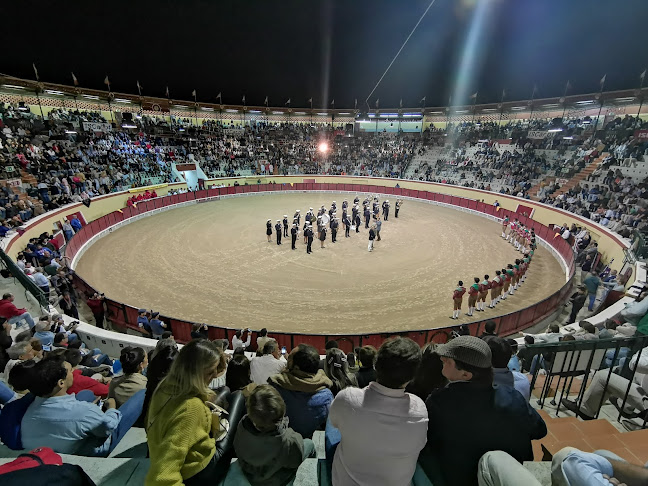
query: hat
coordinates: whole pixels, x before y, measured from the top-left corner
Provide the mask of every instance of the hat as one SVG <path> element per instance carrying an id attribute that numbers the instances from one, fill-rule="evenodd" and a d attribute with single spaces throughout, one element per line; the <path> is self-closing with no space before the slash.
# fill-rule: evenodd
<path id="1" fill-rule="evenodd" d="M 287 218 L 289 216 L 285 215 L 284 214 L 284 218 Z"/>
<path id="2" fill-rule="evenodd" d="M 142 308 L 141 307 L 138 311 L 138 314 L 146 313 L 147 312 L 146 309 Z"/>
<path id="3" fill-rule="evenodd" d="M 267 219 L 267 222 L 270 222 L 271 220 L 272 219 Z"/>
<path id="4" fill-rule="evenodd" d="M 295 211 L 299 213 L 300 211 L 300 209 L 298 209 Z"/>
<path id="5" fill-rule="evenodd" d="M 159 316 L 159 312 L 151 312 L 151 316 L 154 318 L 158 316 Z"/>
<path id="6" fill-rule="evenodd" d="M 466 364 L 474 366 L 478 368 L 487 368 L 491 367 L 491 350 L 487 343 L 481 339 L 473 336 L 460 336 L 447 343 L 437 347 L 436 352 L 441 357 L 451 358 Z"/>

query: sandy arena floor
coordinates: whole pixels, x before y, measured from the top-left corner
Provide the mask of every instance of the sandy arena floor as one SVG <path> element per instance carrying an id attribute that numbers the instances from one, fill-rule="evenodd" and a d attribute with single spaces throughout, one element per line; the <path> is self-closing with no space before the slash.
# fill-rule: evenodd
<path id="1" fill-rule="evenodd" d="M 328 207 L 336 199 L 341 214 L 342 195 L 314 193 L 240 197 L 199 204 L 168 211 L 125 226 L 94 244 L 78 263 L 76 270 L 88 282 L 111 298 L 134 306 L 157 310 L 165 315 L 224 326 L 310 333 L 354 333 L 433 328 L 484 319 L 525 307 L 550 295 L 564 283 L 565 278 L 558 262 L 544 249 L 538 248 L 525 284 L 515 294 L 492 310 L 466 317 L 467 297 L 458 322 L 448 318 L 452 313 L 451 295 L 459 279 L 469 286 L 475 276 L 491 275 L 521 255 L 500 237 L 500 225 L 484 218 L 424 203 L 405 201 L 397 220 L 393 215 L 394 198 L 389 220 L 383 223 L 380 242 L 376 242 L 373 253 L 367 251 L 368 231 L 363 228 L 346 239 L 340 230 L 336 244 L 331 243 L 330 231 L 323 250 L 316 239 L 313 243 L 313 254 L 308 255 L 300 233 L 295 251 L 291 251 L 290 236 L 278 247 L 273 233 L 271 244 L 265 239 L 266 220 L 271 217 L 274 223 L 286 213 L 291 218 L 298 207 L 304 216 L 309 207 Z"/>

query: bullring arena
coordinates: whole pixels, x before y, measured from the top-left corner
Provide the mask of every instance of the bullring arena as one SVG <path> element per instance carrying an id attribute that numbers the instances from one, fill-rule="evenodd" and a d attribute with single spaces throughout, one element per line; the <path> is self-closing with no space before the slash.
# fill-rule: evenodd
<path id="1" fill-rule="evenodd" d="M 331 243 L 330 231 L 323 250 L 317 240 L 313 244 L 313 253 L 309 255 L 300 231 L 295 252 L 291 250 L 290 236 L 277 245 L 274 232 L 269 243 L 266 238 L 265 223 L 270 217 L 273 225 L 287 213 L 291 221 L 296 208 L 304 216 L 309 208 L 329 207 L 334 200 L 340 208 L 344 198 L 352 202 L 355 193 L 314 193 L 257 194 L 190 205 L 153 215 L 122 227 L 95 242 L 85 252 L 76 266 L 77 274 L 112 299 L 137 307 L 151 308 L 167 316 L 225 327 L 267 328 L 273 331 L 312 334 L 354 334 L 429 329 L 486 319 L 522 309 L 550 296 L 566 283 L 565 272 L 552 254 L 542 246 L 537 250 L 525 285 L 496 307 L 468 317 L 465 297 L 460 321 L 450 320 L 452 292 L 460 278 L 468 288 L 475 277 L 491 276 L 522 255 L 501 238 L 501 224 L 478 215 L 413 200 L 405 201 L 397 219 L 393 214 L 382 224 L 381 238 L 371 253 L 367 251 L 368 231 L 363 227 L 346 239 L 343 228 L 338 232 L 337 243 Z"/>

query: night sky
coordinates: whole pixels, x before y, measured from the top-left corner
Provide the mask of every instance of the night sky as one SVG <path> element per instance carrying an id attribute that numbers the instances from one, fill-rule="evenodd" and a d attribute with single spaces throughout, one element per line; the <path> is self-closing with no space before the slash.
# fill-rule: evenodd
<path id="1" fill-rule="evenodd" d="M 214 102 L 221 91 L 224 103 L 239 104 L 245 93 L 248 105 L 262 105 L 267 94 L 271 106 L 281 106 L 291 97 L 293 107 L 306 107 L 312 95 L 315 107 L 326 107 L 335 98 L 335 108 L 352 108 L 357 97 L 359 109 L 431 0 L 242 0 L 234 1 L 160 0 L 39 2 L 6 0 L 0 6 L 3 46 L 0 73 L 33 79 L 32 62 L 36 63 L 42 81 L 70 84 L 72 70 L 83 87 L 104 89 L 103 80 L 108 73 L 113 91 L 135 93 L 138 79 L 146 95 L 163 96 L 168 84 L 172 98 L 189 100 L 195 88 L 199 101 Z M 648 64 L 648 0 L 437 0 L 370 99 L 371 108 L 380 97 L 380 107 L 397 107 L 401 98 L 405 107 L 416 107 L 424 95 L 428 106 L 446 105 L 451 94 L 454 104 L 469 103 L 467 96 L 479 90 L 478 103 L 497 102 L 506 87 L 508 100 L 529 99 L 534 83 L 539 87 L 535 98 L 561 96 L 568 78 L 573 86 L 570 94 L 598 91 L 600 78 L 607 73 L 606 90 L 634 88 L 639 85 L 639 75 Z"/>

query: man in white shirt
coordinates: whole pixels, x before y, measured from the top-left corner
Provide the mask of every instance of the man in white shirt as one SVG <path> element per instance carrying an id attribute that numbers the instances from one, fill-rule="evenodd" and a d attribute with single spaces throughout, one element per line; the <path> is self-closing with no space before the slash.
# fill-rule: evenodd
<path id="1" fill-rule="evenodd" d="M 243 329 L 235 332 L 235 334 L 232 338 L 232 349 L 235 350 L 240 347 L 246 349 L 250 345 L 251 339 L 251 331 L 248 327 L 247 332 L 247 340 L 244 342 L 242 338 L 243 333 L 247 330 Z"/>
<path id="2" fill-rule="evenodd" d="M 277 341 L 273 339 L 269 339 L 266 343 L 263 349 L 263 356 L 253 358 L 250 363 L 251 375 L 252 381 L 258 385 L 267 384 L 269 376 L 281 373 L 286 366 L 287 362 L 281 355 Z"/>
<path id="3" fill-rule="evenodd" d="M 409 338 L 398 337 L 384 343 L 379 350 L 376 365 L 377 380 L 363 389 L 348 387 L 339 392 L 332 404 L 329 413 L 330 423 L 339 430 L 341 440 L 335 453 L 332 469 L 332 483 L 338 485 L 365 485 L 369 486 L 392 485 L 409 485 L 414 473 L 419 453 L 427 443 L 428 413 L 424 402 L 418 397 L 405 392 L 405 388 L 412 379 L 421 360 L 421 351 L 419 346 Z"/>

